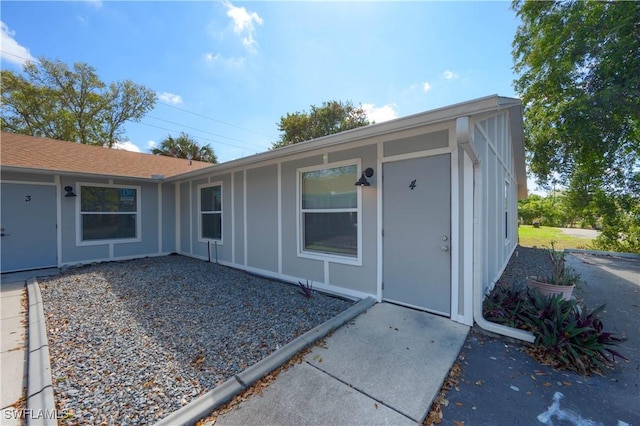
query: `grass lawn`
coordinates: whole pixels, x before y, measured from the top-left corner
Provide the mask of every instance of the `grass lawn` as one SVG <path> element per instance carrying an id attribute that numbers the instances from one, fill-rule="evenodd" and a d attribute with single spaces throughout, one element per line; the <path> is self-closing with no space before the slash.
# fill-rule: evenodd
<path id="1" fill-rule="evenodd" d="M 519 244 L 524 247 L 528 247 L 551 248 L 551 241 L 555 241 L 555 248 L 560 250 L 565 248 L 586 249 L 590 248 L 592 239 L 588 238 L 582 238 L 564 234 L 559 228 L 547 227 L 534 228 L 532 225 L 519 225 Z"/>

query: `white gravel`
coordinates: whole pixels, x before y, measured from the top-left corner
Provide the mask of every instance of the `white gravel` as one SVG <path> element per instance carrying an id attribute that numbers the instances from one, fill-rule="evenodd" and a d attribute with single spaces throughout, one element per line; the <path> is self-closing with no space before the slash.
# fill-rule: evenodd
<path id="1" fill-rule="evenodd" d="M 68 415 L 61 424 L 152 424 L 260 360 L 296 337 L 350 307 L 353 302 L 315 292 L 311 298 L 305 298 L 296 286 L 261 278 L 233 269 L 181 256 L 169 256 L 95 265 L 70 270 L 61 275 L 40 281 L 50 348 L 53 386 L 58 410 Z"/>

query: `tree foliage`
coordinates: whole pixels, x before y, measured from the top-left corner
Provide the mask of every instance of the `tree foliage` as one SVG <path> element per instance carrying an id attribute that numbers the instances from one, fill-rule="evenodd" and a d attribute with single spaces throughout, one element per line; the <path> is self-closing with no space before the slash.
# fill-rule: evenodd
<path id="1" fill-rule="evenodd" d="M 178 137 L 174 138 L 170 135 L 162 141 L 160 147 L 152 149 L 152 154 L 159 155 L 168 156 L 212 163 L 217 163 L 217 158 L 212 148 L 208 145 L 201 145 L 185 133 L 181 133 Z"/>
<path id="2" fill-rule="evenodd" d="M 156 95 L 152 90 L 128 80 L 106 84 L 99 79 L 94 68 L 84 63 L 75 63 L 72 69 L 60 61 L 40 57 L 37 63 L 28 62 L 24 67 L 24 75 L 7 70 L 1 70 L 2 88 L 1 125 L 4 131 L 110 147 L 123 137 L 122 127 L 126 121 L 138 121 L 155 105 Z"/>
<path id="3" fill-rule="evenodd" d="M 539 184 L 559 183 L 568 188 L 571 207 L 583 215 L 603 218 L 603 232 L 610 232 L 612 240 L 629 238 L 628 222 L 614 220 L 607 215 L 625 213 L 620 210 L 626 206 L 640 215 L 640 71 L 640 2 L 613 2 L 581 1 L 549 2 L 516 0 L 511 5 L 522 22 L 517 30 L 513 44 L 514 69 L 519 76 L 513 83 L 524 103 L 526 145 L 529 165 Z"/>
<path id="4" fill-rule="evenodd" d="M 555 171 L 564 182 L 593 181 L 595 185 L 628 190 L 638 183 L 638 154 L 640 147 L 640 2 L 600 2 L 590 1 L 544 2 L 518 0 L 512 4 L 522 22 L 517 31 L 513 44 L 514 50 L 515 70 L 519 75 L 514 86 L 524 101 L 531 169 L 543 183 Z"/>
<path id="5" fill-rule="evenodd" d="M 364 126 L 369 125 L 366 113 L 362 107 L 355 107 L 351 101 L 342 102 L 338 101 L 322 102 L 324 103 L 320 107 L 312 105 L 310 112 L 297 112 L 281 117 L 278 129 L 282 132 L 278 141 L 272 144 L 272 149 L 278 148 L 292 144 Z"/>
<path id="6" fill-rule="evenodd" d="M 531 224 L 538 222 L 545 226 L 556 227 L 573 227 L 599 229 L 600 233 L 592 243 L 593 247 L 600 250 L 634 253 L 640 253 L 640 210 L 638 202 L 633 196 L 626 194 L 615 197 L 608 196 L 603 190 L 597 189 L 588 199 L 583 199 L 580 191 L 574 191 L 570 190 L 554 192 L 545 197 L 535 194 L 518 201 L 518 212 L 519 222 L 523 224 Z"/>

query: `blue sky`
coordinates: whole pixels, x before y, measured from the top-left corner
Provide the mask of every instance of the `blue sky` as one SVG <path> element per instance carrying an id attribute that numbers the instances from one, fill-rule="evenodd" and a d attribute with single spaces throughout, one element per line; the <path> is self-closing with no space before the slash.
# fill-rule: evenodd
<path id="1" fill-rule="evenodd" d="M 107 83 L 129 79 L 158 93 L 158 105 L 139 123 L 126 123 L 124 146 L 144 153 L 167 136 L 186 132 L 202 144 L 210 144 L 222 162 L 267 150 L 278 137 L 277 123 L 287 112 L 305 111 L 328 100 L 354 101 L 367 109 L 370 119 L 380 122 L 488 95 L 514 96 L 511 45 L 518 21 L 508 2 L 197 2 L 102 1 L 56 2 L 2 1 L 2 68 L 21 71 L 23 61 L 43 56 L 70 64 L 81 61 L 94 67 L 99 77 Z"/>

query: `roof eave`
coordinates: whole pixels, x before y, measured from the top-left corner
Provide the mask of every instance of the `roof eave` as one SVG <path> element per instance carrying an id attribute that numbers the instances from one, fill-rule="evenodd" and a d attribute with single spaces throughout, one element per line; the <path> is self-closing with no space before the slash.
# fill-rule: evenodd
<path id="1" fill-rule="evenodd" d="M 49 175 L 70 176 L 77 177 L 96 178 L 115 179 L 119 179 L 133 181 L 160 183 L 166 182 L 168 178 L 162 179 L 154 178 L 150 176 L 149 178 L 124 175 L 105 174 L 97 173 L 77 172 L 64 170 L 46 169 L 38 169 L 19 166 L 8 166 L 2 165 L 2 171 L 5 172 L 30 173 L 31 174 Z"/>
<path id="2" fill-rule="evenodd" d="M 302 142 L 235 160 L 206 167 L 195 171 L 167 178 L 167 182 L 177 181 L 190 179 L 204 174 L 237 168 L 287 155 L 292 155 L 330 147 L 349 142 L 353 142 L 372 137 L 431 125 L 452 120 L 461 116 L 474 115 L 493 110 L 498 110 L 520 104 L 520 99 L 501 97 L 497 95 L 489 96 L 432 110 L 376 124 L 366 126 Z"/>

